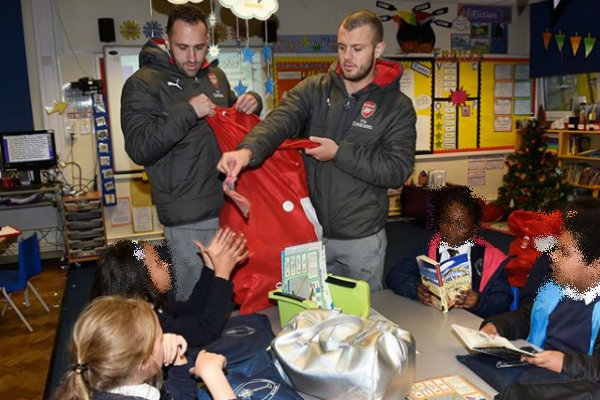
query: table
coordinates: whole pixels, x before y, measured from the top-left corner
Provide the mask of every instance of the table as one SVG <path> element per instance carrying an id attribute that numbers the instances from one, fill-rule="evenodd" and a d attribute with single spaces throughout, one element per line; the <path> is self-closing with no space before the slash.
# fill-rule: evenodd
<path id="1" fill-rule="evenodd" d="M 466 348 L 450 328 L 453 323 L 477 329 L 481 322 L 481 318 L 465 310 L 459 309 L 454 309 L 445 314 L 438 310 L 414 300 L 397 295 L 389 289 L 371 293 L 371 307 L 404 329 L 410 331 L 415 339 L 417 352 L 415 381 L 458 373 L 489 395 L 494 396 L 498 392 L 480 378 L 472 371 L 458 361 L 455 356 L 469 353 Z M 281 329 L 277 307 L 272 307 L 261 312 L 269 317 L 273 330 L 277 334 Z M 312 396 L 301 394 L 305 399 L 311 400 L 316 398 Z"/>

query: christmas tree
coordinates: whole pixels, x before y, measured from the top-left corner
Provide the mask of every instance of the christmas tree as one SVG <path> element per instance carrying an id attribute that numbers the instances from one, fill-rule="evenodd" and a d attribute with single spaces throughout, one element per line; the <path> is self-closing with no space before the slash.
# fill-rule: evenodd
<path id="1" fill-rule="evenodd" d="M 512 154 L 507 157 L 505 163 L 508 167 L 508 171 L 503 178 L 503 185 L 499 188 L 497 203 L 503 206 L 517 209 L 530 210 L 547 210 L 555 207 L 562 202 L 566 201 L 572 190 L 558 166 L 558 156 L 554 153 L 547 150 L 547 140 L 545 122 L 541 123 L 532 118 L 520 132 L 522 140 L 520 147 Z"/>

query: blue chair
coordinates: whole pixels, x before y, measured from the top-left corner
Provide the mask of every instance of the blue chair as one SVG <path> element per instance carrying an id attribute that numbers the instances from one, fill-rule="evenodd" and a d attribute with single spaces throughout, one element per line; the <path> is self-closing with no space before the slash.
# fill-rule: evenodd
<path id="1" fill-rule="evenodd" d="M 517 309 L 519 305 L 519 300 L 520 296 L 519 287 L 513 286 L 511 286 L 511 290 L 513 295 L 513 299 L 511 303 L 510 310 L 511 311 L 513 311 Z"/>
<path id="2" fill-rule="evenodd" d="M 20 240 L 18 246 L 19 251 L 18 260 L 18 269 L 0 271 L 0 289 L 7 303 L 4 307 L 1 314 L 3 316 L 8 306 L 12 307 L 30 332 L 33 332 L 32 328 L 18 308 L 16 306 L 11 298 L 12 292 L 24 290 L 25 304 L 28 308 L 30 306 L 28 288 L 32 291 L 42 305 L 46 312 L 50 311 L 48 307 L 30 281 L 30 278 L 41 274 L 41 262 L 37 235 L 35 233 L 26 239 Z"/>

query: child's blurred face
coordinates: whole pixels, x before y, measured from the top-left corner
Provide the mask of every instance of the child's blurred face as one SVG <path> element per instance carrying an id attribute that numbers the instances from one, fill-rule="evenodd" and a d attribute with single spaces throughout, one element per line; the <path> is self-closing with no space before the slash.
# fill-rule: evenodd
<path id="1" fill-rule="evenodd" d="M 145 254 L 144 263 L 148 270 L 148 272 L 153 283 L 160 293 L 165 293 L 171 289 L 170 265 L 161 259 L 156 249 L 151 244 L 145 244 L 144 249 Z"/>
<path id="2" fill-rule="evenodd" d="M 591 265 L 586 264 L 573 236 L 570 231 L 565 231 L 560 236 L 556 247 L 551 254 L 553 275 L 556 283 L 562 286 L 569 287 L 576 289 L 582 293 L 595 286 L 600 282 L 599 261 L 594 261 Z"/>
<path id="3" fill-rule="evenodd" d="M 442 215 L 439 224 L 441 239 L 446 242 L 452 247 L 459 247 L 472 237 L 476 230 L 476 227 L 473 221 L 473 217 L 469 213 L 468 209 L 464 206 L 458 203 L 451 203 Z"/>

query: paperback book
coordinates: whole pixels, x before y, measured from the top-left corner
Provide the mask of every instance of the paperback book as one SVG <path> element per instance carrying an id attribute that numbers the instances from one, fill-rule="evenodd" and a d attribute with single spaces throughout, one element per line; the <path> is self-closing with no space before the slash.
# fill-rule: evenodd
<path id="1" fill-rule="evenodd" d="M 470 262 L 467 254 L 459 254 L 440 263 L 424 255 L 418 256 L 417 259 L 422 281 L 432 295 L 432 301 L 433 305 L 444 312 L 446 312 L 453 307 L 456 295 L 461 291 L 470 290 L 471 286 L 471 273 Z"/>
<path id="2" fill-rule="evenodd" d="M 522 355 L 534 356 L 542 350 L 538 347 L 524 340 L 519 340 L 511 341 L 499 335 L 492 337 L 481 331 L 462 326 L 455 324 L 451 324 L 452 328 L 463 342 L 469 349 L 474 351 L 492 355 L 507 360 L 520 360 Z"/>

